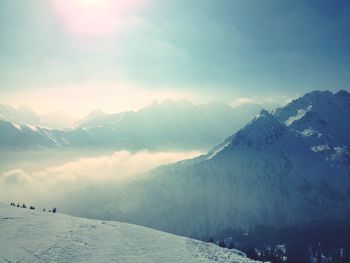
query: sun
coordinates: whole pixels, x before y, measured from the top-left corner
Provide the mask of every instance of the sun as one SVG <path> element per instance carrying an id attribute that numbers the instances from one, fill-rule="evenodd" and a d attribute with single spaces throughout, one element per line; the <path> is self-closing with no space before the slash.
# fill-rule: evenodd
<path id="1" fill-rule="evenodd" d="M 141 0 L 54 0 L 54 7 L 58 16 L 62 21 L 67 31 L 75 35 L 84 36 L 109 36 L 115 34 L 129 16 L 139 8 L 142 2 Z"/>
<path id="2" fill-rule="evenodd" d="M 88 4 L 86 5 L 93 4 L 105 4 L 102 2 L 106 2 L 106 0 L 75 0 L 78 2 L 82 4 Z"/>

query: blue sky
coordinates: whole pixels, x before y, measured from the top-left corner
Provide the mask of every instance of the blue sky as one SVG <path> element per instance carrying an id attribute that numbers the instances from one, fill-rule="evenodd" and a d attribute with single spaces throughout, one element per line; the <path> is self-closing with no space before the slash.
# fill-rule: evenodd
<path id="1" fill-rule="evenodd" d="M 0 103 L 17 104 L 26 104 L 40 111 L 51 110 L 55 107 L 79 113 L 73 104 L 80 104 L 80 111 L 95 107 L 116 110 L 136 107 L 153 99 L 162 99 L 169 97 L 202 100 L 214 99 L 219 101 L 230 102 L 238 98 L 250 98 L 259 99 L 292 97 L 315 89 L 335 91 L 341 89 L 349 90 L 350 74 L 350 1 L 333 1 L 223 0 L 163 1 L 147 0 L 118 1 L 102 0 L 28 0 L 24 1 L 2 0 L 0 11 Z M 54 96 L 56 103 L 47 101 Z M 122 106 L 113 108 L 117 104 Z"/>

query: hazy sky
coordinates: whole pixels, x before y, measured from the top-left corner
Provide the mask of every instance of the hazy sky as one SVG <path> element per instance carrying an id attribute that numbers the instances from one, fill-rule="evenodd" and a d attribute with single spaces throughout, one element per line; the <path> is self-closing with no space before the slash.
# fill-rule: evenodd
<path id="1" fill-rule="evenodd" d="M 109 111 L 115 111 L 138 108 L 155 99 L 174 98 L 187 98 L 200 101 L 210 99 L 229 102 L 239 99 L 251 98 L 264 100 L 291 97 L 316 89 L 325 90 L 349 89 L 350 75 L 350 2 L 346 0 L 332 1 L 229 0 L 123 0 L 0 0 L 0 102 L 18 106 L 24 103 L 38 111 L 63 110 L 74 115 L 84 115 L 89 109 L 100 108 Z"/>

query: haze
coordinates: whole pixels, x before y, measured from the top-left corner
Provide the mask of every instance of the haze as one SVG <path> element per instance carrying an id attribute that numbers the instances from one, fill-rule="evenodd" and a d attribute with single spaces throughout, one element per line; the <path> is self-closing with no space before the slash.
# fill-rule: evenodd
<path id="1" fill-rule="evenodd" d="M 312 90 L 333 90 L 346 89 L 349 81 L 349 44 L 347 2 L 342 0 L 337 6 L 327 1 L 310 2 L 306 1 L 281 2 L 277 1 L 193 1 L 175 1 L 136 0 L 128 1 L 94 0 L 44 0 L 12 1 L 2 1 L 0 16 L 1 45 L 0 50 L 0 103 L 18 107 L 24 104 L 40 114 L 56 110 L 64 111 L 69 115 L 82 118 L 94 109 L 101 109 L 109 113 L 140 109 L 155 100 L 174 99 L 188 99 L 196 104 L 214 101 L 229 103 L 245 100 L 257 102 L 273 101 L 280 103 Z"/>

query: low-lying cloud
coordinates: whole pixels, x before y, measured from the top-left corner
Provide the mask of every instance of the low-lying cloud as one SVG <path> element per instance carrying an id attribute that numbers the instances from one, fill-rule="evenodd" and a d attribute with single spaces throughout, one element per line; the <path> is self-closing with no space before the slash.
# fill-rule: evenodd
<path id="1" fill-rule="evenodd" d="M 0 200 L 7 202 L 24 202 L 41 205 L 54 203 L 58 199 L 68 193 L 77 192 L 89 187 L 108 183 L 113 184 L 118 184 L 152 169 L 160 165 L 171 163 L 185 159 L 194 157 L 199 155 L 199 152 L 150 152 L 144 151 L 135 153 L 131 153 L 127 151 L 118 151 L 111 155 L 107 156 L 92 158 L 81 158 L 75 161 L 66 163 L 62 165 L 50 167 L 42 169 L 39 167 L 34 171 L 28 171 L 21 169 L 21 167 L 4 172 L 0 175 Z"/>

